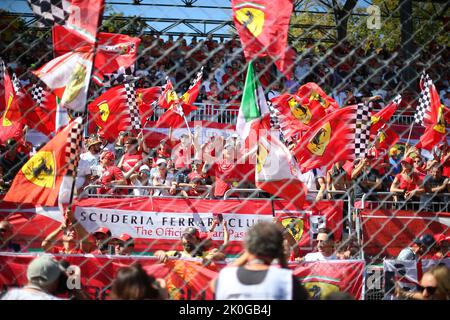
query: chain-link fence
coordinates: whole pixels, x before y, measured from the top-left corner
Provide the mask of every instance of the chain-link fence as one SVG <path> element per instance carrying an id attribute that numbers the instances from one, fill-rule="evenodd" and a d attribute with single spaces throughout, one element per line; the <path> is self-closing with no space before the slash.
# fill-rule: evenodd
<path id="1" fill-rule="evenodd" d="M 0 55 L 3 61 L 0 72 L 1 144 L 0 169 L 0 228 L 0 281 L 3 290 L 27 284 L 27 266 L 35 256 L 48 251 L 72 268 L 64 279 L 71 289 L 82 286 L 85 292 L 68 293 L 76 298 L 106 299 L 126 296 L 127 288 L 116 289 L 127 273 L 119 268 L 138 262 L 150 277 L 153 298 L 166 294 L 172 299 L 214 299 L 210 284 L 226 265 L 271 264 L 255 254 L 252 261 L 247 260 L 252 241 L 245 241 L 248 230 L 260 221 L 270 221 L 284 229 L 284 243 L 277 245 L 284 255 L 271 257 L 289 269 L 313 299 L 322 299 L 334 292 L 345 292 L 357 299 L 391 298 L 395 280 L 410 292 L 420 287 L 421 275 L 437 261 L 448 265 L 450 177 L 448 131 L 450 96 L 449 73 L 449 5 L 444 1 L 215 1 L 108 1 L 78 0 L 56 1 L 32 0 L 28 1 L 5 1 L 0 4 Z M 83 130 L 83 139 L 77 139 L 77 130 Z M 131 269 L 138 273 L 143 270 L 135 265 Z"/>

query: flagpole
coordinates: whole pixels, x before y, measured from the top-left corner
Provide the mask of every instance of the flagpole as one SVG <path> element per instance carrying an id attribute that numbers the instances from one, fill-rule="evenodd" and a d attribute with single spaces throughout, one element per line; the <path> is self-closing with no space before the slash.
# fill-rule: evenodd
<path id="1" fill-rule="evenodd" d="M 104 2 L 101 10 L 99 13 L 99 17 L 98 22 L 97 31 L 95 35 L 95 39 L 93 49 L 93 54 L 92 65 L 88 81 L 88 85 L 85 106 L 83 114 L 84 121 L 83 122 L 84 128 L 88 133 L 88 124 L 86 120 L 88 119 L 88 102 L 89 92 L 92 81 L 91 81 L 95 66 L 96 53 L 98 44 L 97 37 L 98 33 L 98 29 L 101 25 L 101 19 L 103 15 L 104 9 Z M 69 201 L 69 207 L 71 207 L 73 201 L 74 195 L 77 176 L 77 168 L 75 168 L 74 172 Z M 82 139 L 80 139 L 80 147 L 79 145 L 80 154 L 81 156 Z"/>

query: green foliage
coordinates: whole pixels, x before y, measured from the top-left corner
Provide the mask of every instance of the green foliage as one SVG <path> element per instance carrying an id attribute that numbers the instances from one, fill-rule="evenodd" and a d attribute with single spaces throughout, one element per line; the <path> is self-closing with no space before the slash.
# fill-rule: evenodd
<path id="1" fill-rule="evenodd" d="M 111 7 L 107 7 L 105 11 L 105 16 L 109 17 L 104 19 L 101 26 L 100 31 L 104 32 L 125 34 L 133 36 L 139 36 L 143 34 L 144 30 L 148 27 L 146 23 L 142 18 L 137 16 L 129 17 L 124 17 L 123 13 L 114 12 Z"/>

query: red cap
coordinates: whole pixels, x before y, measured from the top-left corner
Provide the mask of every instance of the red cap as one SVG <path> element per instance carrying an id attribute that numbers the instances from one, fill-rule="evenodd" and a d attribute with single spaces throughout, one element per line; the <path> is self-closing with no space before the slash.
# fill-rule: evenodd
<path id="1" fill-rule="evenodd" d="M 103 153 L 101 157 L 102 159 L 106 158 L 110 160 L 115 160 L 115 156 L 114 153 L 111 152 L 111 151 L 107 151 Z"/>
<path id="2" fill-rule="evenodd" d="M 111 233 L 109 229 L 105 227 L 101 227 L 97 229 L 93 234 L 95 235 L 97 233 L 102 233 L 108 236 L 111 236 Z"/>
<path id="3" fill-rule="evenodd" d="M 406 163 L 407 163 L 412 166 L 414 165 L 414 160 L 412 158 L 408 157 L 404 158 L 402 161 L 401 159 L 402 164 L 403 162 Z"/>
<path id="4" fill-rule="evenodd" d="M 133 238 L 129 235 L 125 233 L 121 234 L 119 237 L 115 238 L 118 239 L 124 242 L 128 242 L 129 240 L 133 240 Z"/>
<path id="5" fill-rule="evenodd" d="M 433 236 L 437 244 L 441 244 L 444 241 L 450 241 L 450 236 L 446 236 L 443 234 L 437 234 L 433 235 Z"/>

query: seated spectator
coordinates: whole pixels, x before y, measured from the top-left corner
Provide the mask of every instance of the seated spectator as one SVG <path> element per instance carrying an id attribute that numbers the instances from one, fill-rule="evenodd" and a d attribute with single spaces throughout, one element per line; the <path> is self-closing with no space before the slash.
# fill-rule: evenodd
<path id="1" fill-rule="evenodd" d="M 389 191 L 396 194 L 395 199 L 396 201 L 405 200 L 417 200 L 419 195 L 425 191 L 421 186 L 422 184 L 419 177 L 413 170 L 413 166 L 414 162 L 412 158 L 407 157 L 407 158 L 401 160 L 402 172 L 396 175 Z"/>
<path id="2" fill-rule="evenodd" d="M 187 227 L 184 231 L 181 237 L 181 244 L 183 248 L 183 251 L 174 250 L 170 251 L 165 251 L 159 250 L 155 252 L 155 257 L 157 257 L 160 262 L 166 262 L 169 257 L 182 258 L 201 258 L 205 260 L 204 262 L 219 260 L 223 260 L 223 253 L 220 252 L 212 253 L 206 250 L 201 244 L 202 241 L 200 237 L 200 233 L 198 229 L 193 227 Z"/>
<path id="3" fill-rule="evenodd" d="M 104 227 L 99 227 L 93 234 L 94 239 L 95 237 L 95 241 L 96 249 L 89 253 L 96 255 L 107 254 L 113 254 L 115 253 L 115 249 L 111 244 L 112 239 L 111 236 L 112 236 L 111 232 L 108 228 Z"/>
<path id="4" fill-rule="evenodd" d="M 442 195 L 450 191 L 450 178 L 442 177 L 442 166 L 439 164 L 433 164 L 429 170 L 429 174 L 424 177 L 423 183 L 423 187 L 426 194 L 421 195 L 421 201 L 430 202 L 428 201 L 448 203 L 448 196 Z"/>
<path id="5" fill-rule="evenodd" d="M 124 233 L 119 236 L 120 237 L 114 238 L 112 238 L 111 242 L 114 243 L 115 249 L 115 253 L 116 255 L 129 256 L 131 255 L 134 249 L 135 244 L 134 243 L 134 239 L 129 235 L 125 233 Z"/>
<path id="6" fill-rule="evenodd" d="M 215 299 L 220 300 L 244 299 L 249 300 L 255 299 L 260 300 L 304 300 L 308 299 L 308 294 L 297 278 L 294 277 L 292 271 L 288 268 L 283 245 L 284 239 L 282 230 L 275 224 L 268 222 L 259 222 L 250 229 L 247 233 L 245 241 L 245 251 L 243 255 L 236 260 L 233 264 L 222 269 L 217 278 L 211 285 L 212 289 L 215 293 Z M 277 260 L 281 268 L 277 266 L 272 266 L 274 260 Z"/>
<path id="7" fill-rule="evenodd" d="M 58 228 L 50 233 L 42 242 L 41 247 L 47 252 L 57 254 L 75 254 L 90 253 L 90 245 L 88 242 L 88 234 L 85 230 L 76 220 L 73 215 L 72 210 L 68 208 L 65 215 L 64 220 Z M 62 241 L 63 246 L 56 246 L 56 239 L 62 231 L 63 232 Z"/>
<path id="8" fill-rule="evenodd" d="M 436 251 L 432 258 L 433 259 L 441 260 L 442 259 L 446 258 L 450 258 L 450 236 L 446 236 L 443 234 L 437 234 L 433 236 L 435 240 L 436 244 Z"/>
<path id="9" fill-rule="evenodd" d="M 361 249 L 357 242 L 357 239 L 353 238 L 350 238 L 338 244 L 336 244 L 337 249 L 336 250 L 336 254 L 337 258 L 342 260 L 351 259 L 356 259 L 360 258 L 360 255 Z"/>
<path id="10" fill-rule="evenodd" d="M 14 233 L 13 231 L 13 227 L 8 221 L 4 220 L 0 222 L 0 252 L 20 252 L 21 250 L 20 244 L 16 243 L 13 242 L 13 237 Z"/>
<path id="11" fill-rule="evenodd" d="M 3 174 L 2 179 L 5 184 L 9 185 L 15 177 L 19 171 L 28 160 L 28 156 L 22 152 L 18 151 L 18 144 L 16 140 L 12 138 L 7 140 L 5 148 L 5 153 L 0 155 L 0 166 L 3 170 Z"/>
<path id="12" fill-rule="evenodd" d="M 420 237 L 415 239 L 414 240 L 412 245 L 401 250 L 399 254 L 396 259 L 406 261 L 413 260 L 417 260 L 421 257 L 429 252 L 434 247 L 436 243 L 432 235 L 428 234 L 425 234 Z"/>
<path id="13" fill-rule="evenodd" d="M 334 236 L 329 229 L 325 228 L 321 228 L 318 230 L 317 239 L 316 237 L 317 247 L 316 245 L 317 252 L 309 253 L 305 255 L 304 260 L 306 262 L 320 261 L 333 260 L 337 259 L 335 252 L 334 243 Z"/>
<path id="14" fill-rule="evenodd" d="M 396 284 L 395 292 L 395 296 L 401 298 L 415 300 L 450 300 L 450 268 L 444 265 L 437 265 L 432 267 L 424 273 L 420 282 L 419 291 L 417 292 L 404 291 Z"/>
<path id="15" fill-rule="evenodd" d="M 199 191 L 198 186 L 211 186 L 211 180 L 207 173 L 204 173 L 204 169 L 206 165 L 206 163 L 202 166 L 202 162 L 198 160 L 194 160 L 191 164 L 191 168 L 192 168 L 191 172 L 188 174 L 189 182 L 193 185 L 192 188 L 187 192 L 191 196 L 198 196 L 202 194 L 205 195 L 207 194 L 207 191 L 200 190 Z"/>
<path id="16" fill-rule="evenodd" d="M 142 165 L 139 167 L 139 171 L 140 172 L 131 174 L 130 177 L 131 184 L 134 186 L 140 187 L 145 186 L 151 186 L 151 174 L 150 167 L 146 165 Z M 133 190 L 133 194 L 137 196 L 142 196 L 149 195 L 151 190 L 147 189 L 140 188 L 136 188 L 134 189 Z"/>
<path id="17" fill-rule="evenodd" d="M 22 288 L 18 288 L 10 289 L 5 295 L 0 298 L 3 300 L 62 300 L 56 296 L 60 278 L 65 271 L 52 255 L 42 255 L 35 258 L 28 266 L 26 276 L 27 276 L 28 284 Z"/>
<path id="18" fill-rule="evenodd" d="M 152 276 L 147 274 L 147 273 L 139 263 L 134 263 L 133 265 L 120 268 L 114 280 L 113 281 L 110 295 L 112 300 L 163 300 L 168 298 L 164 280 L 160 279 L 156 279 Z"/>
<path id="19" fill-rule="evenodd" d="M 327 191 L 347 191 L 350 187 L 350 182 L 347 173 L 343 167 L 346 161 L 337 161 L 333 166 L 327 173 L 326 183 L 327 187 Z M 328 195 L 329 199 L 346 199 L 348 195 L 344 194 L 333 194 L 329 193 Z"/>
<path id="20" fill-rule="evenodd" d="M 102 170 L 101 175 L 97 183 L 103 186 L 97 189 L 97 194 L 127 194 L 127 189 L 115 189 L 114 186 L 121 185 L 126 185 L 126 181 L 122 172 L 119 168 L 114 165 L 115 157 L 112 152 L 106 151 L 108 152 L 103 153 L 100 159 Z"/>
<path id="21" fill-rule="evenodd" d="M 189 183 L 189 179 L 188 175 L 190 171 L 190 170 L 189 166 L 185 166 L 185 167 L 181 169 L 175 174 L 175 178 L 172 182 L 171 189 L 170 187 L 169 193 L 172 195 L 181 195 L 186 198 L 188 197 L 188 193 L 192 187 L 193 186 Z"/>
<path id="22" fill-rule="evenodd" d="M 120 169 L 124 172 L 127 172 L 133 168 L 137 163 L 143 159 L 142 154 L 142 152 L 138 150 L 139 148 L 139 143 L 137 138 L 131 137 L 125 141 L 125 151 L 117 166 Z"/>
<path id="23" fill-rule="evenodd" d="M 158 159 L 156 163 L 157 166 L 152 174 L 152 185 L 156 187 L 171 187 L 174 179 L 173 175 L 168 171 L 168 162 L 163 159 Z M 168 189 L 164 188 L 165 189 L 154 190 L 153 195 L 156 196 L 166 196 L 170 194 Z"/>
<path id="24" fill-rule="evenodd" d="M 355 199 L 361 199 L 365 193 L 367 195 L 366 199 L 370 201 L 377 201 L 377 197 L 371 194 L 381 189 L 382 182 L 379 173 L 372 167 L 373 157 L 367 156 L 366 158 L 360 159 L 352 171 L 351 177 L 354 182 L 354 195 Z"/>

